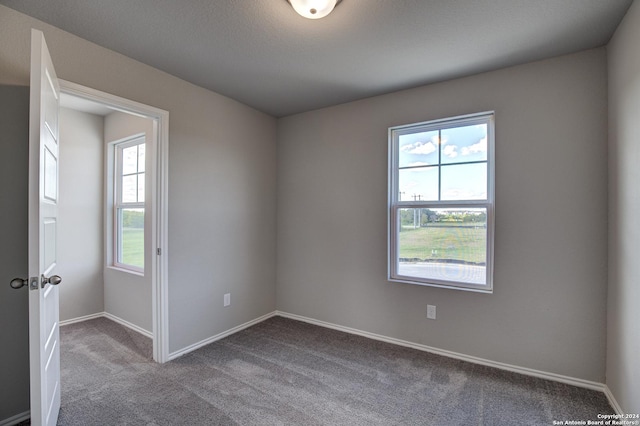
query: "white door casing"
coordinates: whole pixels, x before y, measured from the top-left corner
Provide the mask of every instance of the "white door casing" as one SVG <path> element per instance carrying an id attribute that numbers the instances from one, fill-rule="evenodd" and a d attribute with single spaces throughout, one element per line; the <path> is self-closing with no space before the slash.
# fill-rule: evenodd
<path id="1" fill-rule="evenodd" d="M 29 141 L 29 223 L 28 227 L 29 241 L 28 247 L 29 281 L 29 324 L 31 425 L 56 425 L 60 406 L 59 294 L 57 286 L 45 281 L 55 273 L 57 257 L 56 245 L 57 235 L 58 169 L 58 146 L 59 84 L 42 31 L 32 29 L 31 36 L 30 116 Z"/>
<path id="2" fill-rule="evenodd" d="M 155 362 L 163 363 L 170 360 L 169 351 L 168 310 L 168 160 L 169 112 L 161 109 L 117 96 L 61 79 L 59 79 L 60 88 L 62 93 L 100 104 L 114 110 L 154 120 L 153 137 L 147 140 L 147 155 L 150 161 L 148 165 L 150 200 L 149 213 L 151 217 L 151 226 L 149 232 L 151 236 L 151 243 L 150 250 L 156 254 L 151 256 L 149 268 L 152 284 L 152 312 L 153 358 Z"/>

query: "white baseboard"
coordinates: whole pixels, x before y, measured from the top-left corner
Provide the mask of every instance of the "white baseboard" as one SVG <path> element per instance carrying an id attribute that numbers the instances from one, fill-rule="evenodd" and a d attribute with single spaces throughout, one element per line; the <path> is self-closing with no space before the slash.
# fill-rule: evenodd
<path id="1" fill-rule="evenodd" d="M 280 311 L 276 311 L 276 315 L 324 327 L 381 341 L 415 349 L 460 360 L 522 374 L 580 387 L 594 390 L 606 393 L 604 384 L 572 377 L 527 368 L 494 361 L 428 346 L 398 339 L 343 326 L 298 315 Z"/>
<path id="2" fill-rule="evenodd" d="M 274 311 L 240 325 L 169 354 L 168 360 L 176 359 L 199 348 L 233 334 L 275 316 L 279 316 L 368 338 L 419 350 L 447 357 L 535 377 L 598 391 L 603 392 L 616 414 L 623 414 L 623 410 L 615 398 L 609 387 L 605 384 L 533 369 L 508 364 L 459 353 L 364 331 L 282 311 Z M 62 326 L 101 317 L 105 317 L 148 337 L 153 338 L 152 333 L 114 315 L 106 312 L 102 312 L 59 322 Z M 31 412 L 27 411 L 7 419 L 0 421 L 0 426 L 11 426 L 29 418 Z"/>
<path id="3" fill-rule="evenodd" d="M 282 311 L 274 311 L 193 344 L 169 354 L 168 361 L 178 358 L 197 349 L 238 332 L 275 316 L 279 316 L 296 320 L 327 328 L 361 336 L 372 339 L 415 349 L 447 357 L 539 378 L 603 392 L 617 414 L 623 414 L 622 410 L 611 391 L 605 384 L 553 373 L 513 365 L 481 358 L 451 351 L 368 332 Z M 61 326 L 100 317 L 105 317 L 152 339 L 152 333 L 114 315 L 106 312 L 98 313 L 60 322 Z M 24 413 L 1 422 L 0 426 L 8 425 L 13 423 L 4 423 L 19 418 L 15 423 L 23 420 Z M 30 414 L 26 413 L 27 419 Z"/>
<path id="4" fill-rule="evenodd" d="M 25 411 L 25 412 L 18 414 L 6 419 L 2 420 L 0 420 L 0 426 L 12 426 L 30 418 L 30 411 Z"/>
<path id="5" fill-rule="evenodd" d="M 275 311 L 255 319 L 169 354 L 169 360 L 175 359 L 208 344 L 233 334 L 275 316 L 279 316 L 296 320 L 381 341 L 473 363 L 567 384 L 603 392 L 617 415 L 624 413 L 608 386 L 604 384 L 552 373 L 512 365 L 427 346 L 335 324 L 281 311 Z M 112 314 L 102 312 L 59 322 L 62 326 L 101 317 L 105 317 L 148 337 L 152 338 L 152 334 L 145 330 Z M 30 410 L 0 421 L 0 426 L 12 426 L 30 418 Z"/>
<path id="6" fill-rule="evenodd" d="M 614 409 L 615 413 L 620 415 L 624 414 L 624 413 L 621 407 L 615 398 L 609 387 L 606 385 L 604 385 L 604 393 L 613 409 Z"/>
<path id="7" fill-rule="evenodd" d="M 240 325 L 218 334 L 205 339 L 174 352 L 170 353 L 168 359 L 169 361 L 180 357 L 197 349 L 211 343 L 238 332 L 249 327 L 266 320 L 276 315 L 276 312 L 274 311 Z"/>
<path id="8" fill-rule="evenodd" d="M 101 312 L 99 313 L 93 314 L 62 321 L 60 321 L 59 325 L 62 326 L 90 320 L 97 318 L 103 317 L 111 320 L 117 323 L 133 330 L 149 338 L 153 339 L 153 335 L 152 332 L 146 330 L 119 317 L 107 312 Z"/>
<path id="9" fill-rule="evenodd" d="M 105 312 L 101 312 L 93 314 L 92 314 L 79 317 L 66 320 L 62 321 L 59 322 L 59 326 L 63 326 L 71 324 L 85 321 L 90 320 L 97 318 L 104 317 Z"/>
<path id="10" fill-rule="evenodd" d="M 138 326 L 125 320 L 110 313 L 104 312 L 103 316 L 111 320 L 135 331 L 149 338 L 153 339 L 153 333 Z"/>

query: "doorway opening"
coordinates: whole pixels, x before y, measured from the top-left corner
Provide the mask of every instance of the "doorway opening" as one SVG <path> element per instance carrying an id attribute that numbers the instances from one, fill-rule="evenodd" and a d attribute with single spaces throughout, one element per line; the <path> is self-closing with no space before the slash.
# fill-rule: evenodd
<path id="1" fill-rule="evenodd" d="M 62 215 L 72 231 L 59 237 L 69 239 L 61 248 L 70 245 L 69 251 L 86 255 L 90 259 L 90 252 L 100 246 L 93 255 L 93 280 L 80 291 L 74 291 L 73 285 L 61 290 L 60 303 L 61 325 L 101 316 L 107 317 L 152 339 L 154 361 L 161 363 L 168 361 L 167 282 L 167 208 L 168 112 L 63 80 L 59 80 L 61 96 L 61 133 L 66 132 L 83 148 L 65 159 L 65 140 L 61 139 L 61 190 L 65 191 L 65 167 L 75 167 L 73 176 L 67 177 L 67 185 L 72 185 L 69 198 L 79 200 L 83 205 L 70 203 L 67 213 Z M 93 303 L 102 296 L 103 310 L 95 313 L 74 316 L 73 309 L 81 303 Z M 87 132 L 96 132 L 101 133 L 93 142 L 88 141 Z M 79 271 L 66 271 L 66 277 L 72 278 Z M 70 130 L 64 130 L 65 120 L 73 124 Z M 66 267 L 61 252 L 60 267 Z M 102 285 L 102 295 L 95 296 L 100 292 L 98 285 Z M 81 266 L 87 268 L 92 261 Z M 95 266 L 97 256 L 100 264 Z"/>

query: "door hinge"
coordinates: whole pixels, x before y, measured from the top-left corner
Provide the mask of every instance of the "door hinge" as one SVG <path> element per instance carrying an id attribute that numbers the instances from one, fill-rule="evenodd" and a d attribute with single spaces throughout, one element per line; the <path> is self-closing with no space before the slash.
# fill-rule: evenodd
<path id="1" fill-rule="evenodd" d="M 161 255 L 161 248 L 157 248 L 157 255 Z"/>

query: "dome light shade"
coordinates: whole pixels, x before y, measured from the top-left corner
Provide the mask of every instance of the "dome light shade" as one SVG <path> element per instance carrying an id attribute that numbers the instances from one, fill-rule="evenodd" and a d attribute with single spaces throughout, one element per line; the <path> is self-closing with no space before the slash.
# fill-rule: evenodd
<path id="1" fill-rule="evenodd" d="M 319 19 L 328 15 L 341 0 L 287 0 L 298 14 L 309 19 Z"/>

